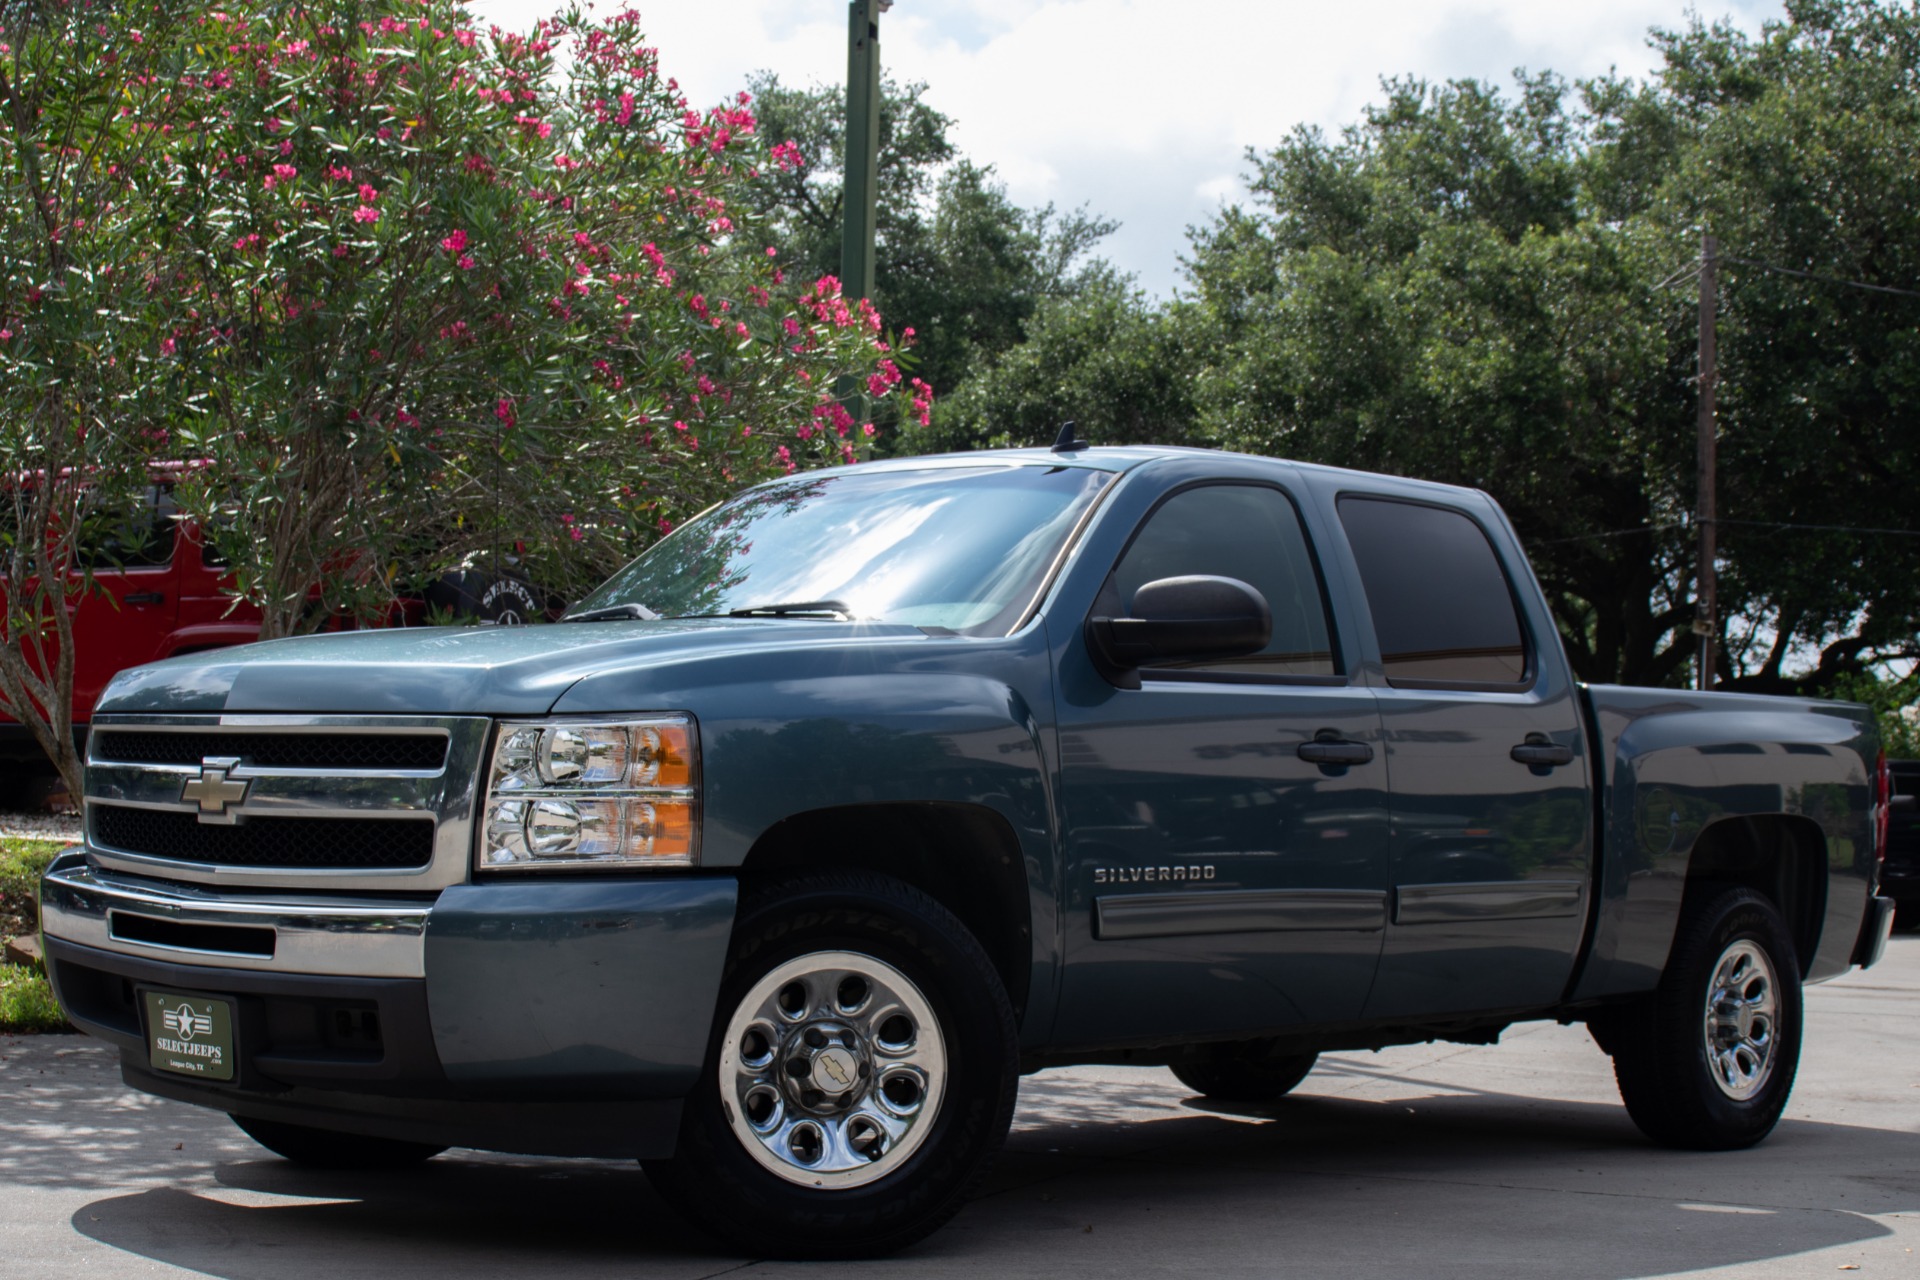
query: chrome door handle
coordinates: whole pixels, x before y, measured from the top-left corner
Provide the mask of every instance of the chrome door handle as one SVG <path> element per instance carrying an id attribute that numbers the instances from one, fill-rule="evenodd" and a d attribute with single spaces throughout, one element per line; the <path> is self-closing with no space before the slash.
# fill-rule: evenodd
<path id="1" fill-rule="evenodd" d="M 1574 759 L 1571 747 L 1551 743 L 1544 734 L 1529 734 L 1525 742 L 1512 748 L 1509 754 L 1513 760 L 1531 767 L 1550 767 L 1568 764 Z"/>
<path id="2" fill-rule="evenodd" d="M 1313 764 L 1340 766 L 1370 763 L 1374 756 L 1373 748 L 1368 744 L 1335 738 L 1317 738 L 1312 741 L 1301 743 L 1297 749 L 1297 756 L 1302 760 Z"/>

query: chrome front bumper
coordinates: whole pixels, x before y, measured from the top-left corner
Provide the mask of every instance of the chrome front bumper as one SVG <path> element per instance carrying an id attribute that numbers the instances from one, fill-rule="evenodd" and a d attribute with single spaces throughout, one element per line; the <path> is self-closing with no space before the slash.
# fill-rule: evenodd
<path id="1" fill-rule="evenodd" d="M 404 900 L 252 892 L 244 895 L 114 873 L 63 856 L 43 879 L 41 916 L 46 936 L 113 953 L 164 962 L 217 965 L 223 968 L 344 977 L 419 978 L 425 977 L 425 934 L 433 896 Z"/>

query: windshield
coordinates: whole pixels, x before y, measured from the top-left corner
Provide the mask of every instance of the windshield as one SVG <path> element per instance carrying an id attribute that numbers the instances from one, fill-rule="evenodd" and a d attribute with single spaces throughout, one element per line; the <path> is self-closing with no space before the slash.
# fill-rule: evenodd
<path id="1" fill-rule="evenodd" d="M 1003 634 L 1017 624 L 1065 541 L 1113 473 L 1083 468 L 996 465 L 915 470 L 852 469 L 798 476 L 747 491 L 691 522 L 645 552 L 576 607 L 576 614 L 634 604 L 662 617 L 714 616 L 750 610 L 869 619 L 977 634 Z"/>

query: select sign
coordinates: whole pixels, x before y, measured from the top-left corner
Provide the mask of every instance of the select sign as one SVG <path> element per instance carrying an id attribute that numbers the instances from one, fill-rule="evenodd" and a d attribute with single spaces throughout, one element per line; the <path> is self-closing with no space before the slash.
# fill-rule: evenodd
<path id="1" fill-rule="evenodd" d="M 154 1069 L 211 1080 L 228 1081 L 234 1078 L 234 1042 L 232 1008 L 227 1001 L 204 997 L 144 991 L 151 1065 Z"/>

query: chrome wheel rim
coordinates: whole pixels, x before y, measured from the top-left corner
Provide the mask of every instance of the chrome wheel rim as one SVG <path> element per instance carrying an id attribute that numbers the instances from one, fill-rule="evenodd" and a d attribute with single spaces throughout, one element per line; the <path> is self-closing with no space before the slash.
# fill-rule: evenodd
<path id="1" fill-rule="evenodd" d="M 1718 1090 L 1735 1101 L 1751 1100 L 1767 1083 L 1775 1064 L 1777 1040 L 1778 988 L 1773 966 L 1764 950 L 1751 940 L 1737 940 L 1728 946 L 1717 961 L 1706 993 L 1704 1013 L 1704 1045 L 1711 1073 Z"/>
<path id="2" fill-rule="evenodd" d="M 841 1190 L 872 1183 L 898 1168 L 924 1142 L 937 1117 L 946 1084 L 947 1069 L 943 1034 L 929 1002 L 907 975 L 887 963 L 857 952 L 829 951 L 798 957 L 769 972 L 747 992 L 729 1019 L 718 1066 L 719 1091 L 731 1129 L 746 1151 L 763 1167 L 791 1184 Z"/>

